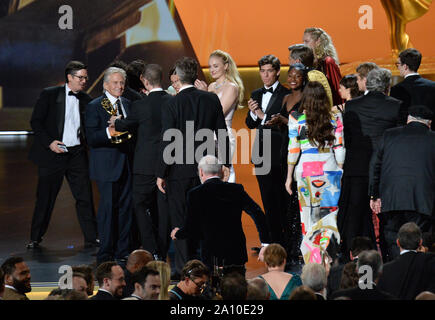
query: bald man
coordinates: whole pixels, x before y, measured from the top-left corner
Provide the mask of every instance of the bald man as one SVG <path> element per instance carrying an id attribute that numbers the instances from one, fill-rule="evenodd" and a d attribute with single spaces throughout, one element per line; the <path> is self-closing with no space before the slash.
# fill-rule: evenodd
<path id="1" fill-rule="evenodd" d="M 123 291 L 123 298 L 130 296 L 134 291 L 134 284 L 131 280 L 132 274 L 142 269 L 149 262 L 153 260 L 153 256 L 148 250 L 139 249 L 134 251 L 129 255 L 126 266 L 125 271 L 125 276 L 126 286 Z"/>

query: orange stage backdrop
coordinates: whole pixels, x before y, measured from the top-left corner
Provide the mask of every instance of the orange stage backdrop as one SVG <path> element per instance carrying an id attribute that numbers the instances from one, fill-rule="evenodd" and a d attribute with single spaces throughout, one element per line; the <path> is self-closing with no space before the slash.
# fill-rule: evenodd
<path id="1" fill-rule="evenodd" d="M 331 35 L 341 63 L 346 63 L 384 57 L 389 57 L 391 53 L 388 23 L 385 12 L 379 0 L 318 0 L 304 1 L 282 0 L 269 1 L 263 0 L 175 0 L 175 4 L 179 13 L 189 38 L 202 66 L 207 66 L 209 53 L 218 48 L 228 52 L 232 55 L 238 66 L 248 66 L 256 65 L 257 60 L 262 56 L 269 53 L 277 55 L 283 64 L 288 63 L 288 52 L 287 48 L 290 44 L 301 43 L 304 29 L 312 26 L 321 27 Z M 433 2 L 428 12 L 423 16 L 407 25 L 407 32 L 414 46 L 420 50 L 424 57 L 435 57 L 435 43 L 434 39 L 435 25 L 435 5 Z M 362 5 L 370 5 L 373 10 L 373 29 L 360 30 L 358 23 L 362 15 L 358 11 Z"/>

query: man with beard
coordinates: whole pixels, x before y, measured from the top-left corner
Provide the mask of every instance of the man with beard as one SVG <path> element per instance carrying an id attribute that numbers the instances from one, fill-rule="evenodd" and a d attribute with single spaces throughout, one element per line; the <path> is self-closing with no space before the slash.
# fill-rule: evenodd
<path id="1" fill-rule="evenodd" d="M 99 288 L 98 293 L 89 299 L 91 300 L 119 300 L 122 296 L 123 290 L 126 285 L 124 277 L 124 273 L 122 267 L 113 261 L 107 261 L 98 266 L 96 270 L 96 277 L 98 282 Z"/>
<path id="2" fill-rule="evenodd" d="M 3 297 L 4 300 L 29 300 L 25 293 L 32 291 L 30 282 L 31 278 L 30 269 L 21 257 L 11 257 L 4 262 L 1 267 L 4 273 L 5 289 Z"/>

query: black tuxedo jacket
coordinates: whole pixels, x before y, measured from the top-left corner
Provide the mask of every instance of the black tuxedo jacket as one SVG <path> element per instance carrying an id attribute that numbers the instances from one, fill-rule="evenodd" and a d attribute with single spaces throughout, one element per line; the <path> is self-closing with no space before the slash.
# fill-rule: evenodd
<path id="1" fill-rule="evenodd" d="M 264 121 L 258 118 L 255 122 L 250 114 L 250 111 L 248 111 L 245 122 L 249 129 L 257 129 L 253 150 L 258 150 L 258 156 L 263 158 L 263 129 L 271 129 L 271 165 L 276 166 L 281 165 L 281 148 L 283 136 L 279 126 L 268 126 L 260 124 Z M 272 115 L 280 113 L 284 96 L 291 92 L 280 84 L 277 87 L 273 93 L 265 112 L 266 116 L 266 119 L 264 123 L 271 119 Z M 262 90 L 264 88 L 259 88 L 251 93 L 251 98 L 257 102 L 261 108 L 262 99 L 263 95 Z M 251 159 L 255 166 L 262 166 L 260 164 L 255 163 L 255 159 Z"/>
<path id="2" fill-rule="evenodd" d="M 115 298 L 109 293 L 104 291 L 98 290 L 97 294 L 96 294 L 89 299 L 90 300 L 119 300 Z"/>
<path id="3" fill-rule="evenodd" d="M 361 289 L 358 287 L 350 289 L 341 290 L 337 291 L 331 295 L 330 299 L 332 300 L 339 297 L 347 297 L 353 300 L 369 300 L 373 301 L 378 300 L 396 300 L 391 294 L 381 291 L 375 284 L 372 289 Z"/>
<path id="4" fill-rule="evenodd" d="M 435 292 L 435 255 L 418 252 L 414 252 L 410 251 L 401 255 L 394 260 L 388 263 L 383 266 L 383 271 L 378 283 L 379 289 L 389 293 L 399 299 L 404 300 L 414 300 L 417 295 L 424 291 L 428 291 Z"/>
<path id="5" fill-rule="evenodd" d="M 218 258 L 219 265 L 244 265 L 247 261 L 246 239 L 243 231 L 241 217 L 243 211 L 249 214 L 255 223 L 262 243 L 270 243 L 270 236 L 268 231 L 264 214 L 261 209 L 244 190 L 243 186 L 239 184 L 222 182 L 219 178 L 211 178 L 200 185 L 190 190 L 187 196 L 187 214 L 185 224 L 177 233 L 176 237 L 181 239 L 188 238 L 201 241 L 201 257 L 204 262 L 209 264 L 213 264 L 213 257 Z"/>
<path id="6" fill-rule="evenodd" d="M 130 108 L 131 113 L 127 118 L 117 120 L 115 124 L 116 130 L 121 132 L 134 129 L 137 133 L 136 144 L 134 156 L 133 174 L 155 175 L 159 158 L 159 150 L 162 126 L 161 121 L 161 117 L 163 105 L 172 97 L 164 91 L 156 91 L 150 93 L 146 98 L 135 101 Z"/>
<path id="7" fill-rule="evenodd" d="M 226 166 L 230 164 L 229 156 L 230 156 L 229 142 L 226 125 L 220 101 L 216 94 L 196 89 L 195 87 L 189 87 L 181 91 L 167 102 L 162 111 L 162 135 L 159 156 L 160 156 L 159 165 L 157 172 L 158 177 L 173 180 L 197 177 L 198 173 L 197 169 L 198 161 L 204 156 L 208 154 L 206 148 L 196 156 L 197 151 L 199 146 L 203 147 L 204 140 L 206 139 L 211 150 L 214 154 L 215 146 L 213 132 L 216 134 L 221 150 L 226 150 L 225 157 L 221 160 Z M 176 163 L 170 164 L 165 157 L 165 153 L 169 150 L 173 150 L 170 152 L 174 157 Z M 196 133 L 202 129 L 202 133 L 208 133 L 208 137 L 198 137 L 199 141 L 194 141 Z M 169 136 L 165 140 L 165 134 Z"/>
<path id="8" fill-rule="evenodd" d="M 391 88 L 390 96 L 398 99 L 402 101 L 403 103 L 400 114 L 400 120 L 401 124 L 406 124 L 406 120 L 408 115 L 408 108 L 413 105 L 425 105 L 429 108 L 435 113 L 435 82 L 424 78 L 418 75 L 415 75 L 407 77 L 402 81 Z M 435 130 L 435 120 L 432 123 L 432 130 Z"/>
<path id="9" fill-rule="evenodd" d="M 358 176 L 369 177 L 369 169 L 373 164 L 371 163 L 373 155 L 377 150 L 379 141 L 385 130 L 397 126 L 400 106 L 401 102 L 398 100 L 385 95 L 380 92 L 369 92 L 369 93 L 346 102 L 346 111 L 343 118 L 346 153 L 344 167 L 344 176 Z"/>
<path id="10" fill-rule="evenodd" d="M 431 131 L 426 125 L 418 122 L 411 122 L 405 126 L 387 130 L 380 141 L 379 149 L 375 158 L 373 174 L 371 178 L 371 183 L 373 187 L 372 194 L 375 198 L 382 198 L 382 212 L 403 210 L 410 211 L 415 211 L 427 215 L 432 215 L 435 198 L 435 132 Z"/>
<path id="11" fill-rule="evenodd" d="M 40 95 L 37 101 L 33 111 L 30 123 L 35 136 L 34 141 L 29 153 L 29 159 L 39 166 L 46 167 L 54 167 L 59 159 L 57 154 L 49 149 L 49 145 L 55 140 L 62 141 L 65 118 L 65 86 L 58 86 L 44 89 Z M 80 121 L 80 133 L 81 143 L 83 144 L 85 140 L 84 119 L 86 104 L 91 100 L 90 96 L 83 92 L 79 92 Z"/>
<path id="12" fill-rule="evenodd" d="M 122 173 L 125 165 L 129 160 L 131 148 L 129 141 L 119 144 L 113 144 L 108 137 L 106 131 L 111 115 L 102 107 L 101 103 L 105 95 L 103 95 L 91 101 L 86 108 L 86 134 L 88 143 L 90 147 L 90 156 L 89 160 L 90 164 L 89 171 L 91 179 L 98 181 L 113 182 L 118 180 Z M 127 114 L 126 117 L 128 118 L 130 114 L 130 101 L 121 97 L 121 102 Z"/>

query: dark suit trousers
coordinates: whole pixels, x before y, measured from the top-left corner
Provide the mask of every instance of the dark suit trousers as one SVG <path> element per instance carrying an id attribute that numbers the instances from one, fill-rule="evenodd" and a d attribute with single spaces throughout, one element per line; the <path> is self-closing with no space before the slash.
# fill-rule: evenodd
<path id="1" fill-rule="evenodd" d="M 285 178 L 281 166 L 272 166 L 268 175 L 256 175 L 259 186 L 267 223 L 271 236 L 271 241 L 274 243 L 278 243 L 285 247 L 287 247 L 285 242 L 284 229 L 287 223 L 286 220 L 285 193 Z"/>
<path id="2" fill-rule="evenodd" d="M 157 253 L 161 254 L 165 253 L 164 247 L 166 247 L 168 239 L 164 244 L 165 239 L 160 239 L 169 237 L 170 233 L 168 233 L 169 227 L 169 220 L 166 216 L 168 216 L 166 198 L 158 189 L 156 183 L 156 177 L 152 175 L 133 174 L 133 196 L 134 210 L 138 228 L 140 233 L 141 244 L 143 248 L 153 254 Z M 166 230 L 163 235 L 159 231 L 159 229 Z M 159 224 L 163 225 L 158 228 Z"/>
<path id="3" fill-rule="evenodd" d="M 413 222 L 417 224 L 423 233 L 426 232 L 432 232 L 434 223 L 434 219 L 426 215 L 421 214 L 414 211 L 391 211 L 389 212 L 383 212 L 379 214 L 380 224 L 380 245 L 384 263 L 391 261 L 400 255 L 400 251 L 396 243 L 398 231 L 402 225 L 408 222 Z"/>
<path id="4" fill-rule="evenodd" d="M 186 215 L 186 195 L 189 190 L 199 185 L 200 181 L 198 177 L 175 180 L 166 180 L 166 190 L 168 198 L 170 223 L 172 229 L 176 227 L 184 227 Z M 185 263 L 195 255 L 196 244 L 189 239 L 184 240 L 178 239 L 174 241 L 175 259 L 174 263 L 175 267 L 174 271 L 180 274 Z"/>
<path id="5" fill-rule="evenodd" d="M 55 166 L 49 168 L 45 167 L 38 167 L 38 183 L 37 188 L 36 203 L 32 220 L 31 231 L 31 241 L 40 241 L 47 230 L 56 199 L 63 182 L 65 176 L 69 184 L 72 194 L 76 201 L 76 209 L 79 222 L 82 231 L 86 242 L 94 242 L 96 239 L 96 224 L 91 185 L 88 170 L 88 162 L 85 149 L 81 146 L 68 148 L 69 152 L 67 153 L 56 155 L 57 159 Z"/>
<path id="6" fill-rule="evenodd" d="M 129 238 L 132 220 L 132 195 L 131 188 L 132 180 L 129 168 L 126 162 L 123 172 L 118 180 L 114 182 L 101 181 L 97 181 L 97 185 L 100 193 L 100 199 L 97 217 L 98 232 L 101 244 L 97 257 L 97 264 L 110 260 L 123 258 L 129 254 Z"/>

